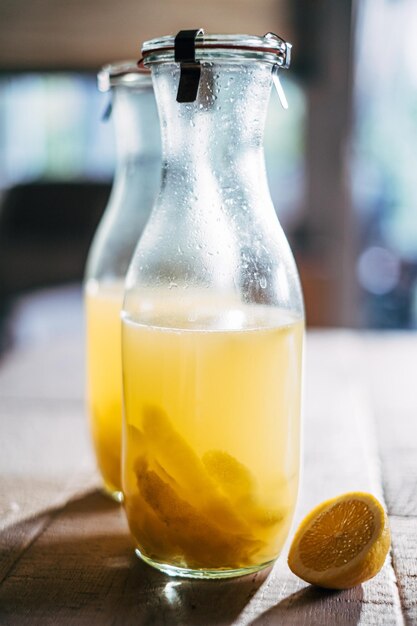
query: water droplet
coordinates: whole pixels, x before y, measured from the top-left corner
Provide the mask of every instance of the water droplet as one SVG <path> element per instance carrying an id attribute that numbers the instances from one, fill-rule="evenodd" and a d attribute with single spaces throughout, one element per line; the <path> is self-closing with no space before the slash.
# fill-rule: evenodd
<path id="1" fill-rule="evenodd" d="M 265 277 L 264 276 L 260 279 L 259 283 L 261 288 L 264 289 L 267 287 L 267 281 Z"/>

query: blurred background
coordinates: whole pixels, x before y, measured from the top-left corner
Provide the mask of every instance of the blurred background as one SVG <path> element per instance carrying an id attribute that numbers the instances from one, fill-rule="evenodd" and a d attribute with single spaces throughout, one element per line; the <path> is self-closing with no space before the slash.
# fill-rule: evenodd
<path id="1" fill-rule="evenodd" d="M 413 0 L 216 0 L 200 4 L 187 0 L 89 0 L 0 0 L 0 332 L 3 347 L 7 345 L 10 311 L 16 315 L 23 298 L 31 294 L 53 321 L 52 293 L 61 293 L 67 319 L 77 310 L 72 296 L 79 291 L 88 248 L 109 194 L 115 163 L 115 151 L 112 124 L 101 120 L 109 98 L 96 90 L 96 71 L 108 61 L 139 58 L 142 40 L 202 25 L 209 32 L 264 34 L 272 30 L 294 44 L 292 66 L 281 78 L 291 107 L 284 113 L 274 92 L 272 96 L 265 137 L 268 174 L 275 207 L 294 251 L 302 279 L 309 325 L 380 329 L 404 329 L 417 327 L 417 38 L 417 1 Z M 33 328 L 30 307 L 26 306 L 27 329 Z"/>

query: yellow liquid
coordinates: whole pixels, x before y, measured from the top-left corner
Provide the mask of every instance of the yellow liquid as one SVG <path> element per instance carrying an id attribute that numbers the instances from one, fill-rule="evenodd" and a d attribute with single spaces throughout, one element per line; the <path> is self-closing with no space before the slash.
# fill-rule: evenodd
<path id="1" fill-rule="evenodd" d="M 205 318 L 203 331 L 201 321 L 191 315 L 192 321 L 179 327 L 179 312 L 168 311 L 170 304 L 165 301 L 158 320 L 157 307 L 152 310 L 153 325 L 139 324 L 125 317 L 122 327 L 124 391 L 125 408 L 123 478 L 125 505 L 130 528 L 140 554 L 153 565 L 205 572 L 209 575 L 261 567 L 277 557 L 287 536 L 296 501 L 299 466 L 299 433 L 303 328 L 303 323 L 280 311 L 256 305 L 228 311 L 224 316 L 211 310 Z M 227 330 L 235 324 L 237 330 Z"/>
<path id="2" fill-rule="evenodd" d="M 94 280 L 87 284 L 85 295 L 86 309 L 87 356 L 87 387 L 90 424 L 97 461 L 107 491 L 117 498 L 121 497 L 121 445 L 122 399 L 121 340 L 121 324 L 120 315 L 123 298 L 123 282 L 117 282 L 100 286 Z"/>

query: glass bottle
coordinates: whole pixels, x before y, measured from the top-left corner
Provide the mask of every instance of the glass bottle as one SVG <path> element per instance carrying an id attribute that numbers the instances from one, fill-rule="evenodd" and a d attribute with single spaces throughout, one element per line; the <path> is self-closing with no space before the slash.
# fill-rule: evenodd
<path id="1" fill-rule="evenodd" d="M 92 243 L 86 267 L 85 286 L 87 357 L 87 386 L 89 415 L 92 437 L 98 464 L 106 491 L 118 500 L 122 500 L 121 483 L 121 432 L 122 410 L 121 335 L 120 315 L 122 304 L 125 275 L 136 244 L 148 219 L 160 183 L 161 165 L 161 155 L 159 123 L 151 77 L 149 71 L 139 70 L 135 62 L 123 62 L 104 67 L 97 77 L 101 92 L 111 90 L 112 104 L 112 118 L 114 122 L 117 160 L 114 182 L 107 206 Z"/>
<path id="2" fill-rule="evenodd" d="M 122 343 L 124 392 L 123 481 L 126 514 L 139 557 L 170 575 L 217 578 L 241 575 L 266 567 L 278 557 L 287 535 L 295 506 L 298 486 L 304 317 L 302 293 L 294 260 L 272 204 L 265 171 L 263 148 L 263 131 L 270 91 L 277 67 L 287 65 L 289 46 L 276 36 L 198 35 L 195 41 L 195 63 L 176 61 L 176 39 L 166 37 L 143 44 L 144 64 L 151 68 L 162 131 L 163 161 L 162 185 L 150 219 L 135 252 L 127 276 L 122 319 Z M 179 102 L 196 88 L 195 101 Z"/>

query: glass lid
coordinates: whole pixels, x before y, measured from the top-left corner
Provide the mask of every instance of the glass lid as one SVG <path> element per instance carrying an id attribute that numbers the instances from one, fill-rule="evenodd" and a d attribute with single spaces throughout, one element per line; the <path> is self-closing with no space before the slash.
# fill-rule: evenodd
<path id="1" fill-rule="evenodd" d="M 108 92 L 112 87 L 122 85 L 128 87 L 148 87 L 152 86 L 151 74 L 149 70 L 143 67 L 138 67 L 137 60 L 126 60 L 104 65 L 97 75 L 98 87 L 101 92 Z"/>
<path id="2" fill-rule="evenodd" d="M 273 33 L 268 33 L 263 36 L 259 36 L 240 34 L 206 34 L 201 28 L 195 37 L 195 61 L 232 60 L 240 61 L 243 59 L 266 60 L 283 68 L 290 67 L 291 45 Z M 157 62 L 175 61 L 175 36 L 169 35 L 144 42 L 142 49 L 143 61 L 144 66 Z"/>

